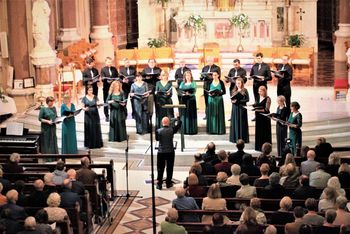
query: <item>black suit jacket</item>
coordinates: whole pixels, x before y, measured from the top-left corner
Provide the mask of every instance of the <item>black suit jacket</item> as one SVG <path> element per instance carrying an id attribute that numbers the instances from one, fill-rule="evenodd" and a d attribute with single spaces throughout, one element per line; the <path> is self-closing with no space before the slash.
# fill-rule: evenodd
<path id="1" fill-rule="evenodd" d="M 263 81 L 259 81 L 255 80 L 254 79 L 253 86 L 258 87 L 259 87 L 262 85 L 267 86 L 267 81 L 269 81 L 272 79 L 271 75 L 271 71 L 269 65 L 263 62 L 261 63 L 261 67 L 259 70 L 259 64 L 257 63 L 254 64 L 251 70 L 250 75 L 251 76 L 255 75 L 264 76 L 264 80 Z"/>
<path id="2" fill-rule="evenodd" d="M 285 72 L 282 73 L 284 74 L 283 78 L 278 78 L 277 93 L 277 95 L 291 96 L 291 91 L 290 82 L 293 78 L 293 69 L 291 65 L 289 64 L 285 64 L 284 67 Z M 277 70 L 281 70 L 283 66 L 283 64 L 279 64 L 277 67 Z"/>
<path id="3" fill-rule="evenodd" d="M 133 79 L 128 79 L 128 82 L 124 82 L 124 80 L 122 86 L 123 91 L 127 94 L 130 92 L 131 86 L 134 82 L 136 74 L 136 70 L 135 67 L 131 66 L 129 66 L 129 74 L 127 67 L 121 67 L 119 71 L 120 75 L 127 76 L 134 76 Z M 125 77 L 121 77 L 122 80 Z"/>
<path id="4" fill-rule="evenodd" d="M 221 68 L 215 64 L 214 64 L 211 66 L 207 65 L 202 68 L 202 72 L 209 72 L 209 68 L 210 68 L 210 72 L 214 72 L 214 71 L 219 73 L 220 77 L 221 75 Z M 203 88 L 207 90 L 209 89 L 210 84 L 212 80 L 212 77 L 210 76 L 208 81 L 208 79 L 206 80 L 204 76 L 201 76 L 200 79 L 205 81 L 204 82 Z"/>
<path id="5" fill-rule="evenodd" d="M 82 74 L 83 76 L 83 80 L 87 78 L 92 78 L 98 75 L 99 75 L 99 73 L 97 69 L 93 67 L 93 68 L 90 69 L 88 68 L 85 69 Z M 84 81 L 84 85 L 86 86 L 92 83 L 89 81 Z M 91 71 L 93 72 L 93 76 L 92 77 Z"/>
<path id="6" fill-rule="evenodd" d="M 21 207 L 11 202 L 8 203 L 0 207 L 0 213 L 7 208 L 11 210 L 11 219 L 16 220 L 24 220 L 27 216 L 27 215 L 23 207 Z"/>
<path id="7" fill-rule="evenodd" d="M 237 70 L 237 76 L 240 76 L 243 80 L 245 84 L 247 80 L 246 74 L 246 70 L 244 68 L 240 67 Z M 235 77 L 236 75 L 236 70 L 237 69 L 234 68 L 230 69 L 230 70 L 228 74 L 229 77 Z M 234 79 L 232 83 L 231 81 L 230 88 L 230 94 L 236 85 L 235 81 Z"/>
<path id="8" fill-rule="evenodd" d="M 229 154 L 228 161 L 233 164 L 236 164 L 241 165 L 242 163 L 243 155 L 246 153 L 242 150 L 239 150 L 233 153 Z"/>
<path id="9" fill-rule="evenodd" d="M 83 183 L 79 181 L 75 180 L 73 180 L 72 183 L 72 192 L 76 193 L 81 196 L 83 196 L 85 193 L 85 187 Z"/>
<path id="10" fill-rule="evenodd" d="M 158 74 L 158 76 L 152 76 L 148 79 L 146 74 L 148 74 L 152 73 L 152 69 L 150 67 L 146 67 L 142 72 L 143 77 L 147 77 L 144 80 L 148 85 L 149 90 L 152 90 L 153 93 L 156 85 L 156 82 L 159 81 L 159 77 L 162 70 L 158 67 L 154 67 L 153 70 L 153 74 Z"/>
<path id="11" fill-rule="evenodd" d="M 74 208 L 77 201 L 79 204 L 81 208 L 82 206 L 82 201 L 78 194 L 69 190 L 70 189 L 64 189 L 62 193 L 60 193 L 61 199 L 60 207 L 65 208 Z"/>
<path id="12" fill-rule="evenodd" d="M 180 67 L 176 70 L 175 75 L 175 80 L 177 81 L 178 87 L 180 86 L 181 82 L 182 82 L 184 77 L 183 76 L 186 71 L 190 71 L 190 68 L 189 68 L 185 66 L 182 68 Z"/>
<path id="13" fill-rule="evenodd" d="M 46 207 L 47 205 L 47 203 L 48 193 L 44 191 L 35 191 L 33 192 L 32 192 L 28 199 L 28 202 L 26 202 L 31 204 L 27 204 L 33 207 Z"/>
<path id="14" fill-rule="evenodd" d="M 101 69 L 101 78 L 105 77 L 112 78 L 117 78 L 118 76 L 118 71 L 115 66 L 108 67 L 106 66 Z M 110 86 L 111 82 L 110 80 L 103 80 L 103 87 L 104 91 L 108 91 Z M 110 75 L 109 69 L 110 67 L 111 73 Z"/>

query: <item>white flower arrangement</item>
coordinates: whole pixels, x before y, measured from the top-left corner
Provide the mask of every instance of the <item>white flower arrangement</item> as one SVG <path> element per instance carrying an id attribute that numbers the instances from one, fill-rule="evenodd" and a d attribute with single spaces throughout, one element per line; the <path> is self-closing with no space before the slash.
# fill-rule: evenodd
<path id="1" fill-rule="evenodd" d="M 188 16 L 190 17 L 185 21 L 185 24 L 184 24 L 186 28 L 190 28 L 196 30 L 194 31 L 199 32 L 203 30 L 205 31 L 206 29 L 206 25 L 202 16 L 198 15 L 191 14 L 193 15 Z"/>
<path id="2" fill-rule="evenodd" d="M 243 13 L 239 13 L 238 15 L 235 15 L 228 19 L 231 25 L 236 27 L 241 31 L 250 27 L 249 19 L 248 15 L 247 15 Z"/>

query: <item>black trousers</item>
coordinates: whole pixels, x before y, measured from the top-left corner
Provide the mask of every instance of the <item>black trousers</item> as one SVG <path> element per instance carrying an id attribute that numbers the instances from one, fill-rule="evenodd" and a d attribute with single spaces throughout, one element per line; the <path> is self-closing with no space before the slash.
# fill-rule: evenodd
<path id="1" fill-rule="evenodd" d="M 104 103 L 106 103 L 107 98 L 109 94 L 108 91 L 109 93 L 109 86 L 107 89 L 107 87 L 105 88 L 104 86 L 103 91 L 103 95 Z M 106 118 L 110 117 L 109 116 L 109 106 L 105 106 L 104 109 L 104 113 Z"/>
<path id="2" fill-rule="evenodd" d="M 173 171 L 174 165 L 175 151 L 168 153 L 159 153 L 158 151 L 157 158 L 157 170 L 158 174 L 157 179 L 158 180 L 157 184 L 161 186 L 162 185 L 164 170 L 165 170 L 165 166 L 167 167 L 166 170 L 167 173 L 166 184 L 169 185 L 172 183 Z"/>

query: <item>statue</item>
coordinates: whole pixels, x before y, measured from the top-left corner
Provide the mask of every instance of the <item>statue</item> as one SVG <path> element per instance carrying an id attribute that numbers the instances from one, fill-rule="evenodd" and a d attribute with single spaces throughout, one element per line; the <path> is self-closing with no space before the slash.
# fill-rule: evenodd
<path id="1" fill-rule="evenodd" d="M 33 22 L 32 29 L 33 37 L 35 41 L 35 46 L 34 50 L 46 50 L 48 49 L 52 50 L 49 44 L 49 31 L 50 33 L 49 24 L 49 19 L 51 11 L 48 4 L 45 0 L 36 0 L 33 4 L 32 12 Z"/>
<path id="2" fill-rule="evenodd" d="M 175 17 L 176 17 L 178 13 L 178 9 L 173 9 L 172 7 L 171 12 L 171 16 L 169 21 L 170 27 L 169 26 L 170 35 L 170 40 L 169 40 L 171 44 L 175 44 L 177 42 L 178 38 L 176 37 L 178 37 L 177 33 L 178 35 L 177 21 L 176 23 Z"/>

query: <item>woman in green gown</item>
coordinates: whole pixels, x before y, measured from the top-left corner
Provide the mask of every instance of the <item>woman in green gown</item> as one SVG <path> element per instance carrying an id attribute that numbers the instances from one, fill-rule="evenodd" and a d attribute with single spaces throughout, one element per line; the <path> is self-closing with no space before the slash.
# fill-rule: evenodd
<path id="1" fill-rule="evenodd" d="M 106 101 L 109 103 L 110 107 L 110 124 L 109 137 L 109 141 L 114 141 L 121 142 L 127 139 L 126 124 L 127 111 L 126 106 L 126 100 L 123 92 L 122 87 L 119 81 L 114 81 L 111 85 L 110 87 L 109 94 Z"/>
<path id="2" fill-rule="evenodd" d="M 61 106 L 61 116 L 67 116 L 64 120 L 62 124 L 62 142 L 61 153 L 64 154 L 77 154 L 78 152 L 77 147 L 76 126 L 74 114 L 73 114 L 76 110 L 75 105 L 71 103 L 71 99 L 69 95 L 65 95 L 63 99 L 63 103 L 64 102 Z"/>
<path id="3" fill-rule="evenodd" d="M 56 107 L 54 107 L 54 98 L 50 96 L 46 98 L 46 101 L 47 107 L 42 107 L 40 110 L 38 119 L 41 123 L 41 127 L 40 148 L 40 152 L 43 154 L 58 154 L 58 148 L 56 132 L 56 123 L 54 122 L 57 117 L 57 114 Z"/>
<path id="4" fill-rule="evenodd" d="M 184 73 L 184 81 L 181 82 L 179 87 L 179 91 L 180 103 L 186 105 L 186 109 L 181 109 L 181 116 L 183 125 L 184 133 L 185 134 L 193 135 L 198 133 L 197 116 L 196 93 L 196 84 L 193 80 L 193 76 L 190 70 Z"/>
<path id="5" fill-rule="evenodd" d="M 240 139 L 244 140 L 245 144 L 249 142 L 249 136 L 248 123 L 247 110 L 245 107 L 247 102 L 249 102 L 249 95 L 248 91 L 244 86 L 244 82 L 242 78 L 238 78 L 236 81 L 236 85 L 232 91 L 231 98 L 232 105 L 231 118 L 231 123 L 230 134 L 229 138 L 230 142 L 236 143 Z"/>
<path id="6" fill-rule="evenodd" d="M 156 83 L 155 93 L 156 95 L 155 104 L 156 102 L 156 129 L 160 128 L 162 127 L 161 122 L 164 116 L 165 117 L 169 117 L 170 119 L 174 117 L 174 113 L 173 108 L 162 108 L 162 106 L 168 104 L 172 104 L 172 86 L 171 82 L 168 81 L 168 76 L 169 76 L 168 72 L 164 71 L 162 71 L 160 75 L 161 79 L 161 80 Z"/>
<path id="7" fill-rule="evenodd" d="M 226 133 L 225 118 L 224 106 L 222 94 L 223 96 L 226 92 L 224 83 L 220 79 L 220 74 L 216 71 L 212 73 L 213 79 L 209 86 L 209 90 L 205 91 L 208 92 L 209 98 L 208 96 L 207 129 L 207 133 L 210 134 L 215 134 L 219 135 L 224 134 Z"/>
<path id="8" fill-rule="evenodd" d="M 302 116 L 300 112 L 299 113 L 300 106 L 298 102 L 292 102 L 291 105 L 291 111 L 290 115 L 288 119 L 289 133 L 289 137 L 291 140 L 291 144 L 290 142 L 292 154 L 297 155 L 302 143 L 302 133 L 301 129 L 302 125 Z"/>

